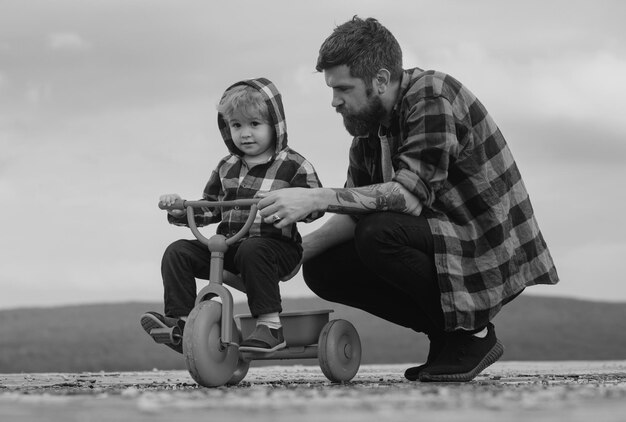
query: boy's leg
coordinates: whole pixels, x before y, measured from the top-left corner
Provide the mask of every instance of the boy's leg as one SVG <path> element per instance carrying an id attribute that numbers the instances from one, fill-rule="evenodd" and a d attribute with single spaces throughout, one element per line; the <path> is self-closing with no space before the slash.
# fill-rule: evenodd
<path id="1" fill-rule="evenodd" d="M 265 352 L 271 352 L 284 348 L 286 344 L 282 331 L 279 314 L 282 310 L 279 285 L 281 277 L 291 272 L 299 263 L 301 259 L 301 247 L 291 242 L 268 238 L 253 237 L 245 240 L 239 245 L 234 255 L 234 264 L 240 273 L 246 289 L 250 311 L 257 320 L 257 326 L 254 332 L 242 342 L 240 350 L 244 351 Z"/>
<path id="2" fill-rule="evenodd" d="M 209 279 L 210 275 L 210 253 L 207 247 L 197 240 L 179 240 L 168 246 L 163 256 L 161 268 L 164 288 L 165 315 L 169 317 L 186 317 L 194 307 L 197 291 L 196 278 Z"/>
<path id="3" fill-rule="evenodd" d="M 195 240 L 180 240 L 170 244 L 164 253 L 161 266 L 164 289 L 165 315 L 154 312 L 147 312 L 142 315 L 140 321 L 144 330 L 160 343 L 169 338 L 164 344 L 177 352 L 182 354 L 182 335 L 185 325 L 185 320 L 194 305 L 196 296 L 196 283 L 195 278 L 209 278 L 210 262 L 210 254 L 206 246 Z M 155 334 L 157 329 L 162 333 Z M 167 334 L 163 334 L 164 329 Z"/>
<path id="4" fill-rule="evenodd" d="M 300 246 L 290 242 L 271 238 L 253 237 L 241 241 L 234 254 L 233 260 L 236 269 L 239 273 L 245 285 L 250 311 L 254 317 L 264 314 L 282 311 L 279 283 L 281 277 L 289 273 L 299 264 L 302 255 Z"/>

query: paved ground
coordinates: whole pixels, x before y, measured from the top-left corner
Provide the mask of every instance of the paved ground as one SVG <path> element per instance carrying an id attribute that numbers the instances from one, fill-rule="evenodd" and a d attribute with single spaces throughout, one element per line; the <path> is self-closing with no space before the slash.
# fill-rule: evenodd
<path id="1" fill-rule="evenodd" d="M 531 421 L 626 421 L 626 361 L 578 362 L 504 362 L 494 364 L 470 384 L 453 384 L 408 382 L 401 376 L 407 365 L 363 366 L 351 383 L 342 385 L 330 384 L 317 366 L 292 366 L 252 367 L 244 381 L 239 386 L 210 389 L 198 387 L 185 371 L 60 374 L 0 374 L 0 421 L 48 421 L 55 422 L 84 421 L 179 421 L 206 420 L 227 422 L 236 421 L 335 421 L 348 422 L 421 420 L 430 422 L 445 421 Z"/>

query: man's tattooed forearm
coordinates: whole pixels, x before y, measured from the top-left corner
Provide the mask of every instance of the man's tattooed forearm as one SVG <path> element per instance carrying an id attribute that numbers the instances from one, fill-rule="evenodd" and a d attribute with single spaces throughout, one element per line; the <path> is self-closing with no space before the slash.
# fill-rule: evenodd
<path id="1" fill-rule="evenodd" d="M 387 183 L 388 184 L 379 184 L 355 188 L 333 189 L 336 195 L 336 204 L 332 204 L 328 206 L 327 210 L 334 213 L 353 214 L 362 214 L 377 211 L 387 211 L 392 210 L 401 212 L 406 210 L 406 199 L 395 185 Z"/>

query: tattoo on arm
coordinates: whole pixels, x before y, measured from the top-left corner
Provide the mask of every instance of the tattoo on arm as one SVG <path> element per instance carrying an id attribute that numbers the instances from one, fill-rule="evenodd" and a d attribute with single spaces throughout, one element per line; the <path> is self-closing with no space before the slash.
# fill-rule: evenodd
<path id="1" fill-rule="evenodd" d="M 328 206 L 327 211 L 342 214 L 363 214 L 375 211 L 395 211 L 406 212 L 408 208 L 406 199 L 396 183 L 385 183 L 355 188 L 331 189 L 335 192 L 336 198 L 336 203 Z"/>

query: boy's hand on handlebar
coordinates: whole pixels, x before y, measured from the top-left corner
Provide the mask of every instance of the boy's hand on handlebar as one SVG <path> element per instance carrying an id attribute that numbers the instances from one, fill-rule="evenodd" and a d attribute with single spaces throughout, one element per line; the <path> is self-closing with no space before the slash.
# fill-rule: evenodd
<path id="1" fill-rule="evenodd" d="M 159 203 L 166 206 L 170 206 L 174 204 L 178 200 L 182 199 L 180 195 L 173 193 L 175 194 L 167 194 L 161 195 L 159 199 Z M 177 218 L 182 216 L 186 214 L 186 210 L 175 209 L 171 209 L 166 211 L 171 215 Z"/>

